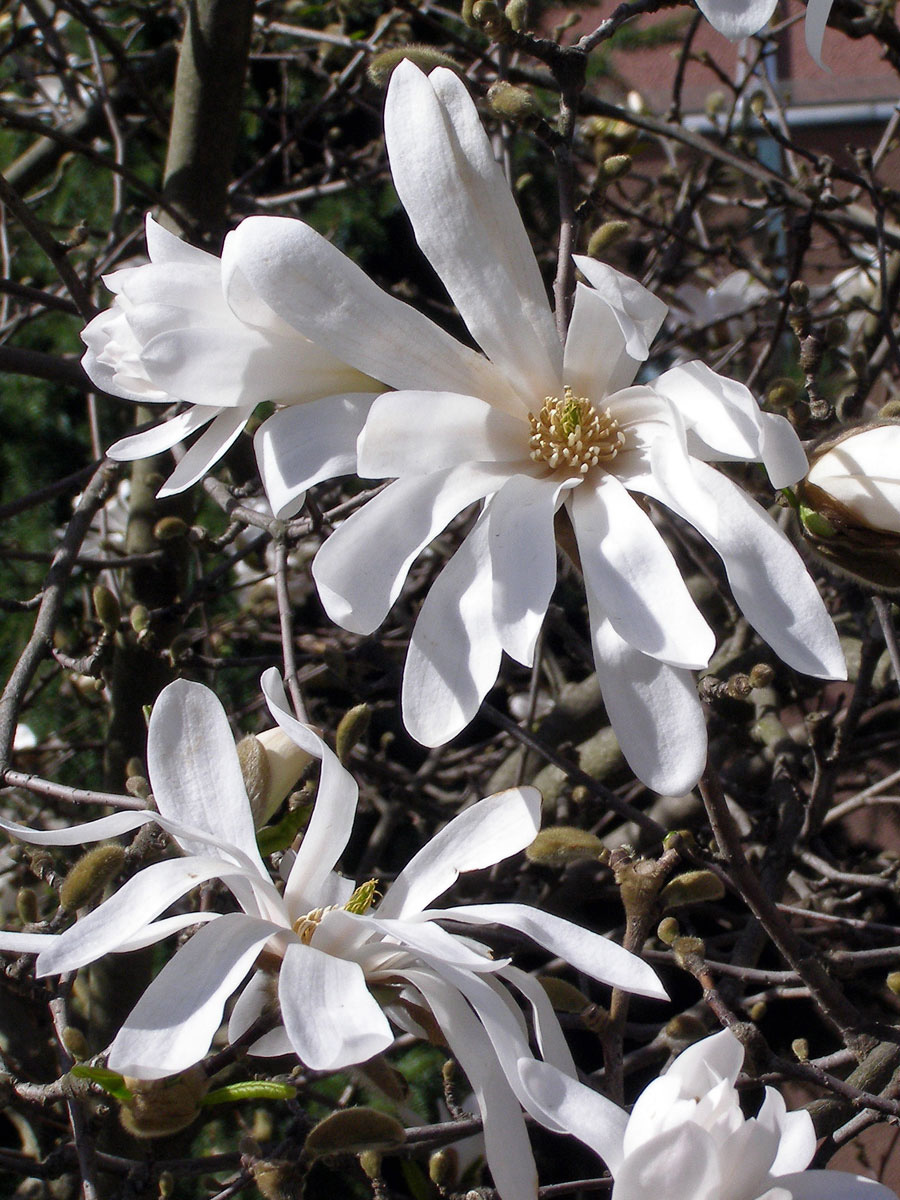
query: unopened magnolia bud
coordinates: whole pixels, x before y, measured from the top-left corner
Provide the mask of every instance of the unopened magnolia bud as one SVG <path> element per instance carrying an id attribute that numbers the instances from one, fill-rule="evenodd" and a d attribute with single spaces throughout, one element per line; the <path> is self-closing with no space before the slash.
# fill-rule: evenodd
<path id="1" fill-rule="evenodd" d="M 631 170 L 633 163 L 632 156 L 624 153 L 606 158 L 601 165 L 601 170 L 604 180 L 608 182 L 621 178 Z"/>
<path id="2" fill-rule="evenodd" d="M 663 840 L 663 849 L 667 851 L 671 849 L 684 849 L 689 851 L 697 849 L 697 842 L 692 832 L 686 828 L 679 830 L 672 830 L 667 833 Z"/>
<path id="3" fill-rule="evenodd" d="M 757 91 L 751 96 L 749 106 L 752 113 L 755 117 L 759 118 L 763 116 L 766 108 L 766 98 L 763 92 Z"/>
<path id="4" fill-rule="evenodd" d="M 537 122 L 541 117 L 540 107 L 531 93 L 524 88 L 513 85 L 505 81 L 498 81 L 489 88 L 487 95 L 488 100 L 496 114 L 505 119 L 521 125 Z"/>
<path id="5" fill-rule="evenodd" d="M 90 1047 L 83 1032 L 74 1026 L 68 1026 L 63 1029 L 61 1038 L 63 1045 L 72 1058 L 77 1061 L 83 1061 L 91 1057 Z"/>
<path id="6" fill-rule="evenodd" d="M 194 1121 L 201 1109 L 201 1102 L 208 1089 L 208 1079 L 202 1068 L 195 1066 L 180 1074 L 154 1080 L 142 1080 L 124 1076 L 124 1083 L 132 1094 L 132 1099 L 120 1108 L 120 1120 L 124 1128 L 135 1137 L 142 1138 L 164 1137 L 186 1128 Z"/>
<path id="7" fill-rule="evenodd" d="M 115 632 L 118 628 L 121 617 L 121 609 L 118 600 L 111 590 L 103 585 L 96 585 L 93 590 L 92 595 L 93 606 L 98 619 L 106 632 L 111 633 Z"/>
<path id="8" fill-rule="evenodd" d="M 620 220 L 611 220 L 603 223 L 591 234 L 587 247 L 588 257 L 599 258 L 604 251 L 619 241 L 629 233 L 630 227 L 628 222 Z"/>
<path id="9" fill-rule="evenodd" d="M 397 1103 L 403 1103 L 409 1096 L 409 1084 L 405 1076 L 388 1062 L 382 1055 L 376 1055 L 356 1069 L 372 1084 L 387 1097 Z"/>
<path id="10" fill-rule="evenodd" d="M 261 828 L 279 808 L 312 760 L 311 756 L 299 747 L 279 726 L 256 735 L 249 735 L 240 741 L 236 748 L 256 828 Z"/>
<path id="11" fill-rule="evenodd" d="M 727 691 L 729 696 L 734 699 L 743 699 L 747 697 L 753 689 L 748 675 L 744 673 L 736 673 L 730 677 L 727 683 Z"/>
<path id="12" fill-rule="evenodd" d="M 809 1044 L 806 1038 L 797 1038 L 792 1041 L 791 1048 L 796 1058 L 801 1062 L 806 1062 L 809 1058 Z"/>
<path id="13" fill-rule="evenodd" d="M 175 1195 L 175 1179 L 171 1172 L 167 1171 L 162 1171 L 158 1177 L 157 1183 L 159 1200 L 168 1200 Z"/>
<path id="14" fill-rule="evenodd" d="M 261 1160 L 252 1164 L 250 1169 L 256 1186 L 264 1200 L 293 1200 L 302 1193 L 303 1178 L 296 1164 L 285 1160 Z"/>
<path id="15" fill-rule="evenodd" d="M 67 911 L 74 911 L 85 906 L 98 897 L 109 882 L 117 875 L 124 865 L 125 853 L 121 846 L 111 843 L 94 847 L 81 856 L 71 868 L 59 889 L 60 905 Z"/>
<path id="16" fill-rule="evenodd" d="M 137 604 L 133 606 L 130 612 L 129 617 L 130 623 L 134 631 L 139 634 L 149 629 L 150 623 L 150 616 L 149 611 L 145 606 Z"/>
<path id="17" fill-rule="evenodd" d="M 336 753 L 342 765 L 346 765 L 355 746 L 364 739 L 369 728 L 371 717 L 371 710 L 368 705 L 363 703 L 353 707 L 343 716 L 336 731 L 335 744 Z"/>
<path id="18" fill-rule="evenodd" d="M 677 1042 L 686 1041 L 690 1042 L 697 1041 L 708 1033 L 706 1026 L 696 1017 L 689 1013 L 681 1013 L 670 1019 L 665 1026 L 665 1033 L 668 1038 Z"/>
<path id="19" fill-rule="evenodd" d="M 524 852 L 529 861 L 546 865 L 559 866 L 579 860 L 597 858 L 604 845 L 597 836 L 576 827 L 566 826 L 555 826 L 542 830 Z"/>
<path id="20" fill-rule="evenodd" d="M 677 963 L 682 967 L 686 967 L 688 960 L 696 957 L 705 958 L 705 944 L 701 938 L 683 936 L 675 939 L 672 944 L 672 949 Z"/>
<path id="21" fill-rule="evenodd" d="M 182 518 L 175 516 L 167 516 L 162 518 L 155 524 L 153 532 L 154 539 L 161 542 L 174 540 L 185 536 L 189 530 L 189 526 Z"/>
<path id="22" fill-rule="evenodd" d="M 488 36 L 497 41 L 503 41 L 512 30 L 508 20 L 494 0 L 475 0 L 472 9 L 472 18 L 476 26 L 483 30 Z"/>
<path id="23" fill-rule="evenodd" d="M 372 83 L 379 87 L 385 86 L 394 70 L 399 63 L 407 59 L 427 73 L 437 67 L 445 67 L 459 73 L 459 65 L 447 55 L 427 45 L 410 44 L 389 49 L 374 56 L 369 65 L 367 74 Z"/>
<path id="24" fill-rule="evenodd" d="M 759 689 L 767 687 L 773 682 L 775 676 L 775 672 L 772 666 L 766 663 L 760 663 L 753 666 L 748 674 L 752 689 Z"/>
<path id="25" fill-rule="evenodd" d="M 890 400 L 878 411 L 878 419 L 889 420 L 896 420 L 900 419 L 900 400 Z"/>
<path id="26" fill-rule="evenodd" d="M 383 1157 L 380 1152 L 372 1150 L 365 1150 L 359 1156 L 360 1165 L 363 1171 L 369 1179 L 374 1180 L 380 1179 L 382 1170 L 382 1165 Z"/>
<path id="27" fill-rule="evenodd" d="M 768 1011 L 768 1007 L 765 1001 L 758 1001 L 749 1009 L 749 1015 L 752 1021 L 759 1022 L 764 1019 Z"/>
<path id="28" fill-rule="evenodd" d="M 674 917 L 665 917 L 659 924 L 657 931 L 657 935 L 660 941 L 667 945 L 672 945 L 676 939 L 680 936 L 680 928 L 679 923 Z"/>
<path id="29" fill-rule="evenodd" d="M 782 379 L 773 384 L 769 389 L 767 395 L 768 402 L 774 407 L 786 408 L 796 403 L 799 396 L 799 391 L 796 384 L 790 380 Z"/>
<path id="30" fill-rule="evenodd" d="M 395 1118 L 371 1108 L 358 1107 L 337 1111 L 320 1121 L 308 1134 L 305 1144 L 306 1151 L 312 1157 L 346 1153 L 359 1154 L 366 1150 L 387 1150 L 395 1148 L 405 1141 L 406 1133 L 404 1128 Z"/>
<path id="31" fill-rule="evenodd" d="M 513 30 L 520 32 L 530 27 L 530 5 L 529 0 L 509 0 L 504 9 L 504 14 Z"/>
<path id="32" fill-rule="evenodd" d="M 798 306 L 805 306 L 809 300 L 809 289 L 807 284 L 801 280 L 795 280 L 790 284 L 789 291 L 792 302 Z"/>
<path id="33" fill-rule="evenodd" d="M 38 906 L 36 893 L 32 888 L 24 887 L 17 892 L 16 905 L 18 915 L 23 924 L 34 924 L 38 918 Z"/>
<path id="34" fill-rule="evenodd" d="M 889 973 L 886 979 L 886 984 L 890 991 L 897 995 L 900 995 L 900 971 L 896 971 Z"/>
<path id="35" fill-rule="evenodd" d="M 538 981 L 545 992 L 554 1010 L 558 1012 L 579 1013 L 592 1002 L 576 987 L 570 983 L 554 976 L 539 976 Z"/>
<path id="36" fill-rule="evenodd" d="M 721 900 L 725 894 L 725 888 L 719 877 L 711 871 L 702 869 L 684 873 L 674 878 L 663 888 L 659 898 L 661 907 L 669 909 L 702 902 Z"/>
<path id="37" fill-rule="evenodd" d="M 708 116 L 714 117 L 725 110 L 728 102 L 724 94 L 721 91 L 715 90 L 708 93 L 705 103 L 705 109 Z"/>
<path id="38" fill-rule="evenodd" d="M 451 1191 L 456 1188 L 459 1178 L 459 1157 L 455 1147 L 449 1146 L 436 1151 L 429 1157 L 428 1170 L 430 1181 L 442 1192 Z"/>
<path id="39" fill-rule="evenodd" d="M 149 781 L 144 777 L 135 775 L 125 779 L 125 789 L 128 794 L 143 799 L 147 799 L 150 794 L 150 788 Z"/>

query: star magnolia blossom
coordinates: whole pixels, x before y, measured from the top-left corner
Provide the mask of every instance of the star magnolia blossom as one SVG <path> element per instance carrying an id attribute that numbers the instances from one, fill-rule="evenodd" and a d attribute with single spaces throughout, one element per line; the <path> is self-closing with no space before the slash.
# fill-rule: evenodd
<path id="1" fill-rule="evenodd" d="M 237 232 L 250 284 L 285 322 L 397 390 L 374 399 L 358 442 L 358 474 L 396 480 L 337 529 L 317 555 L 312 571 L 329 616 L 348 630 L 368 635 L 385 619 L 416 556 L 459 512 L 484 500 L 480 518 L 425 599 L 412 636 L 403 683 L 403 717 L 412 735 L 427 746 L 443 743 L 467 725 L 497 677 L 502 651 L 528 666 L 556 580 L 555 515 L 563 506 L 573 526 L 587 591 L 597 673 L 611 721 L 631 768 L 653 788 L 678 794 L 693 787 L 705 763 L 706 733 L 690 669 L 706 666 L 716 639 L 690 598 L 671 553 L 634 493 L 658 500 L 692 524 L 721 554 L 734 594 L 749 621 L 785 661 L 812 675 L 842 678 L 845 669 L 835 630 L 798 555 L 773 521 L 706 459 L 763 461 L 775 486 L 785 486 L 805 474 L 807 458 L 785 419 L 761 412 L 748 390 L 695 362 L 670 370 L 649 385 L 629 386 L 667 310 L 635 281 L 589 258 L 576 259 L 590 286 L 579 284 L 565 348 L 560 345 L 541 277 L 517 209 L 461 79 L 443 68 L 426 75 L 406 61 L 393 72 L 384 119 L 393 178 L 419 241 L 486 357 L 478 356 L 407 306 L 385 294 L 340 252 L 300 222 L 247 219 Z M 274 415 L 256 437 L 261 470 L 275 515 L 287 515 L 309 481 L 300 463 L 317 421 L 331 418 L 300 406 Z"/>
<path id="2" fill-rule="evenodd" d="M 657 1200 L 663 1182 L 667 1200 L 897 1200 L 893 1192 L 868 1178 L 830 1170 L 805 1170 L 817 1147 L 813 1122 L 805 1109 L 788 1113 L 781 1095 L 768 1086 L 758 1116 L 744 1119 L 735 1083 L 744 1058 L 741 1042 L 727 1029 L 694 1044 L 678 1056 L 668 1071 L 645 1089 L 629 1114 L 606 1098 L 546 1063 L 522 1061 L 522 1075 L 534 1101 L 553 1108 L 564 1125 L 604 1159 L 614 1179 L 612 1200 Z"/>
<path id="3" fill-rule="evenodd" d="M 801 498 L 814 502 L 818 510 L 844 524 L 896 535 L 900 534 L 900 424 L 884 423 L 848 431 L 820 448 L 799 492 Z"/>
<path id="4" fill-rule="evenodd" d="M 191 403 L 187 411 L 152 429 L 119 440 L 107 451 L 114 460 L 132 460 L 162 453 L 207 425 L 158 494 L 176 494 L 197 482 L 236 440 L 257 404 L 267 400 L 289 405 L 312 402 L 325 397 L 353 423 L 349 445 L 360 427 L 356 415 L 364 394 L 379 390 L 377 384 L 281 322 L 247 285 L 233 235 L 226 237 L 222 260 L 171 235 L 149 216 L 145 225 L 150 264 L 122 269 L 103 278 L 116 297 L 113 306 L 92 320 L 81 335 L 88 348 L 81 361 L 88 376 L 103 391 L 145 404 Z M 355 455 L 344 453 L 331 462 L 328 447 L 317 446 L 333 472 L 354 470 Z"/>
<path id="5" fill-rule="evenodd" d="M 774 14 L 779 0 L 697 0 L 697 6 L 717 31 L 734 41 L 750 36 L 762 30 Z M 818 65 L 822 66 L 821 55 L 825 29 L 834 0 L 808 0 L 805 22 L 805 40 L 808 51 Z"/>
<path id="6" fill-rule="evenodd" d="M 515 929 L 595 979 L 647 996 L 666 998 L 651 967 L 616 944 L 566 921 L 516 902 L 431 908 L 462 871 L 486 868 L 528 846 L 539 830 L 540 794 L 533 788 L 511 788 L 472 805 L 441 830 L 408 864 L 375 904 L 374 879 L 359 887 L 333 870 L 351 832 L 357 801 L 357 785 L 317 734 L 291 717 L 277 671 L 263 676 L 263 689 L 276 722 L 296 745 L 322 762 L 315 810 L 279 892 L 259 856 L 251 811 L 226 715 L 212 693 L 201 685 L 178 680 L 162 692 L 153 709 L 148 733 L 148 772 L 159 812 L 123 812 L 71 829 L 43 833 L 0 821 L 7 833 L 43 845 L 99 840 L 154 820 L 172 835 L 185 854 L 147 867 L 61 935 L 1 933 L 0 949 L 38 953 L 38 975 L 70 971 L 107 953 L 147 946 L 188 925 L 206 922 L 162 969 L 129 1016 L 109 1049 L 109 1068 L 147 1080 L 182 1071 L 202 1058 L 221 1022 L 225 1001 L 247 980 L 232 1012 L 228 1034 L 237 1039 L 270 1007 L 276 987 L 282 1024 L 253 1043 L 251 1053 L 270 1056 L 294 1052 L 308 1067 L 326 1072 L 364 1061 L 389 1048 L 395 1038 L 388 1019 L 421 1037 L 432 1018 L 469 1079 L 482 1112 L 487 1155 L 498 1190 L 508 1200 L 536 1195 L 537 1182 L 520 1103 L 549 1129 L 564 1131 L 553 1112 L 531 1102 L 520 1082 L 519 1062 L 530 1058 L 528 1026 L 510 992 L 523 998 L 542 1056 L 567 1075 L 576 1071 L 557 1018 L 540 983 L 505 959 L 497 959 L 470 935 L 486 924 Z M 217 878 L 230 889 L 242 912 L 160 915 L 199 884 Z M 449 934 L 439 922 L 448 919 L 467 934 Z"/>

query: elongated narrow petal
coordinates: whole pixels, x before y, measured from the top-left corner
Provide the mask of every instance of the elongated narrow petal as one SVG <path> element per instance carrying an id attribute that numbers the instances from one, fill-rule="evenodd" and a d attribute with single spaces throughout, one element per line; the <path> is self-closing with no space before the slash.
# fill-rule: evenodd
<path id="1" fill-rule="evenodd" d="M 600 409 L 605 408 L 607 396 L 631 385 L 640 361 L 628 354 L 622 324 L 611 303 L 594 289 L 579 283 L 576 288 L 575 302 L 565 344 L 563 379 L 576 396 L 584 396 Z"/>
<path id="2" fill-rule="evenodd" d="M 445 826 L 414 856 L 389 887 L 378 909 L 379 917 L 405 918 L 420 912 L 432 901 L 452 886 L 461 872 L 484 869 L 522 850 L 534 840 L 540 828 L 541 793 L 530 787 L 508 789 L 488 797 L 466 809 Z"/>
<path id="3" fill-rule="evenodd" d="M 442 280 L 473 337 L 524 399 L 534 388 L 538 399 L 557 388 L 563 356 L 534 254 L 511 193 L 463 82 L 453 72 L 440 67 L 427 76 L 407 59 L 393 71 L 385 106 L 385 136 L 394 184 L 413 225 L 417 241 Z"/>
<path id="4" fill-rule="evenodd" d="M 158 454 L 170 449 L 216 417 L 221 410 L 196 406 L 190 410 L 143 432 L 126 436 L 113 444 L 106 453 L 115 461 L 129 461 Z"/>
<path id="5" fill-rule="evenodd" d="M 238 848 L 257 866 L 261 876 L 267 877 L 257 849 L 254 825 L 233 737 L 224 710 L 215 695 L 205 686 L 185 680 L 176 680 L 164 689 L 154 705 L 149 725 L 147 755 L 149 777 L 157 805 L 161 814 L 202 830 L 219 841 Z"/>
<path id="6" fill-rule="evenodd" d="M 644 361 L 649 355 L 650 345 L 661 327 L 668 311 L 667 306 L 637 281 L 606 264 L 585 256 L 575 255 L 574 259 L 578 267 L 594 289 L 610 304 L 625 338 L 627 353 L 635 360 Z"/>
<path id="7" fill-rule="evenodd" d="M 294 860 L 285 890 L 285 900 L 294 918 L 322 903 L 318 898 L 349 838 L 358 799 L 358 786 L 325 742 L 309 727 L 298 721 L 290 712 L 282 681 L 276 669 L 271 667 L 262 677 L 261 683 L 270 711 L 280 727 L 304 750 L 321 761 L 319 786 L 314 810 Z"/>
<path id="8" fill-rule="evenodd" d="M 201 480 L 226 452 L 239 436 L 252 413 L 252 406 L 245 408 L 224 409 L 185 453 L 174 471 L 157 494 L 160 498 L 180 493 Z"/>
<path id="9" fill-rule="evenodd" d="M 232 233 L 232 254 L 222 267 L 227 296 L 232 272 L 236 270 L 282 320 L 353 367 L 393 388 L 417 388 L 425 381 L 436 388 L 468 394 L 489 395 L 496 388 L 502 395 L 510 390 L 492 366 L 412 308 L 384 292 L 335 247 L 302 222 L 286 218 L 249 217 Z"/>
<path id="10" fill-rule="evenodd" d="M 601 605 L 588 584 L 588 601 L 596 670 L 610 722 L 625 757 L 637 777 L 660 794 L 682 795 L 695 786 L 705 766 L 707 750 L 706 728 L 700 703 L 692 677 L 688 671 L 671 667 L 638 651 L 619 636 L 606 617 Z"/>
<path id="11" fill-rule="evenodd" d="M 819 66 L 825 68 L 822 59 L 822 50 L 825 31 L 832 6 L 833 0 L 808 0 L 805 22 L 805 42 L 810 55 Z"/>
<path id="12" fill-rule="evenodd" d="M 604 473 L 579 487 L 568 501 L 587 587 L 593 593 L 618 635 L 636 649 L 674 667 L 705 668 L 715 647 L 715 637 L 691 598 L 676 564 L 657 528 L 614 475 Z"/>
<path id="13" fill-rule="evenodd" d="M 613 1175 L 617 1174 L 623 1160 L 622 1149 L 626 1127 L 629 1119 L 625 1110 L 548 1062 L 541 1062 L 529 1057 L 520 1060 L 519 1071 L 522 1083 L 528 1094 L 531 1107 L 556 1113 L 562 1126 L 601 1157 Z"/>
<path id="14" fill-rule="evenodd" d="M 758 32 L 767 24 L 775 10 L 777 0 L 703 0 L 697 5 L 715 29 L 734 42 Z"/>
<path id="15" fill-rule="evenodd" d="M 367 988 L 364 975 L 358 964 L 334 957 L 299 942 L 288 947 L 282 965 L 279 978 L 279 996 L 285 1028 L 296 1053 L 305 1064 L 315 1070 L 335 1070 L 366 1060 L 388 1048 L 393 1043 L 393 1036 L 386 1018 Z"/>
<path id="16" fill-rule="evenodd" d="M 204 926 L 180 949 L 150 985 L 125 1022 L 114 1041 L 109 1056 L 109 1068 L 136 1078 L 153 1079 L 176 1073 L 198 1062 L 205 1054 L 222 1020 L 225 1002 L 247 974 L 276 926 L 239 914 L 228 914 Z"/>
<path id="17" fill-rule="evenodd" d="M 542 984 L 530 974 L 512 965 L 506 965 L 497 974 L 511 984 L 524 996 L 530 1005 L 538 1048 L 543 1058 L 574 1078 L 578 1075 L 576 1067 L 555 1011 Z"/>
<path id="18" fill-rule="evenodd" d="M 517 930 L 592 978 L 637 994 L 657 999 L 667 999 L 667 993 L 652 968 L 638 957 L 611 940 L 561 918 L 526 905 L 498 903 L 494 904 L 455 906 L 442 911 L 449 918 L 477 924 L 497 924 Z M 435 917 L 438 911 L 426 911 L 425 915 Z"/>
<path id="19" fill-rule="evenodd" d="M 537 640 L 556 582 L 557 573 L 554 519 L 561 493 L 575 485 L 573 480 L 561 482 L 551 477 L 534 479 L 524 474 L 516 474 L 493 496 L 486 507 L 493 576 L 493 619 L 502 648 L 525 667 L 531 665 Z"/>
<path id="20" fill-rule="evenodd" d="M 59 935 L 20 932 L 14 931 L 0 931 L 0 951 L 21 954 L 33 953 L 38 954 L 48 949 Z"/>
<path id="21" fill-rule="evenodd" d="M 369 634 L 381 624 L 399 594 L 413 561 L 459 512 L 504 484 L 507 473 L 468 464 L 461 467 L 425 476 L 414 475 L 396 481 L 350 517 L 327 540 L 317 554 L 311 569 L 323 604 L 331 620 L 356 633 Z"/>
<path id="22" fill-rule="evenodd" d="M 299 405 L 292 405 L 276 411 L 260 426 L 253 439 L 261 477 L 274 515 L 280 519 L 291 517 L 301 505 L 306 490 L 318 482 L 345 474 L 355 473 L 357 465 L 357 440 L 374 398 L 371 393 L 326 395 L 323 399 Z"/>
<path id="23" fill-rule="evenodd" d="M 426 746 L 441 745 L 460 732 L 474 717 L 486 693 L 496 680 L 501 658 L 501 644 L 492 619 L 492 575 L 487 516 L 483 514 L 431 588 L 423 604 L 412 634 L 403 677 L 402 704 L 404 722 L 411 735 Z"/>
<path id="24" fill-rule="evenodd" d="M 126 953 L 153 945 L 173 934 L 195 925 L 201 925 L 220 918 L 221 914 L 213 912 L 188 912 L 154 921 L 138 932 L 123 940 L 115 949 L 114 953 Z"/>
<path id="25" fill-rule="evenodd" d="M 365 479 L 427 474 L 471 462 L 495 463 L 528 461 L 530 429 L 524 417 L 519 418 L 499 410 L 487 400 L 472 396 L 430 390 L 393 392 L 379 396 L 372 407 L 359 440 L 359 472 Z"/>

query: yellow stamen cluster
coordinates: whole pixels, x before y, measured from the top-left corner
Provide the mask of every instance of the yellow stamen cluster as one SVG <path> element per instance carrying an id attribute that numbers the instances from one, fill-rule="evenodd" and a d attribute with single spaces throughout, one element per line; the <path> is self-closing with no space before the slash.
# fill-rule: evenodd
<path id="1" fill-rule="evenodd" d="M 294 922 L 293 929 L 303 944 L 308 945 L 311 941 L 317 927 L 326 912 L 332 910 L 337 906 L 328 906 L 313 910 L 303 917 Z"/>
<path id="2" fill-rule="evenodd" d="M 357 887 L 343 908 L 346 911 L 360 915 L 365 914 L 371 907 L 378 895 L 376 888 L 376 880 L 372 879 Z M 315 931 L 325 914 L 340 907 L 332 905 L 313 910 L 293 923 L 293 930 L 304 944 L 310 944 Z"/>
<path id="3" fill-rule="evenodd" d="M 528 413 L 532 432 L 529 443 L 530 456 L 534 461 L 547 463 L 551 469 L 564 468 L 584 474 L 593 466 L 613 460 L 625 444 L 625 437 L 609 410 L 598 411 L 588 399 L 575 396 L 571 388 L 566 385 L 563 397 L 547 397 L 538 415 Z"/>

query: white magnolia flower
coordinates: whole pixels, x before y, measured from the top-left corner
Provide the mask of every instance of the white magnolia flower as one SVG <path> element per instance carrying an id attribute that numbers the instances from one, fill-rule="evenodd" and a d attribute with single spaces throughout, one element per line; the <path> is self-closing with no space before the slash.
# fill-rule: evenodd
<path id="1" fill-rule="evenodd" d="M 411 308 L 384 293 L 339 251 L 300 222 L 246 219 L 237 233 L 250 284 L 285 322 L 396 390 L 375 399 L 358 442 L 360 476 L 396 480 L 354 514 L 322 546 L 312 570 L 329 617 L 351 631 L 369 635 L 385 619 L 415 558 L 458 513 L 483 500 L 481 517 L 427 595 L 412 636 L 403 682 L 404 722 L 425 745 L 439 745 L 466 727 L 497 676 L 502 650 L 527 666 L 557 578 L 554 518 L 563 506 L 574 528 L 587 592 L 597 673 L 611 721 L 633 771 L 658 791 L 681 794 L 694 786 L 706 759 L 705 725 L 690 670 L 707 665 L 716 640 L 688 594 L 672 554 L 634 493 L 660 501 L 695 527 L 721 554 L 733 592 L 747 618 L 784 660 L 813 676 L 843 676 L 844 668 L 836 633 L 798 554 L 770 517 L 706 460 L 762 460 L 777 488 L 803 476 L 807 459 L 786 420 L 760 411 L 749 390 L 695 362 L 669 370 L 651 385 L 630 386 L 667 309 L 635 281 L 589 258 L 576 259 L 590 286 L 579 284 L 565 348 L 560 345 L 542 280 L 521 219 L 462 80 L 445 69 L 426 76 L 406 61 L 394 71 L 387 98 L 386 137 L 394 182 L 420 243 L 486 358 L 463 346 Z M 276 515 L 286 515 L 309 482 L 298 462 L 318 423 L 341 420 L 300 406 L 274 415 L 256 437 L 261 470 Z"/>
<path id="2" fill-rule="evenodd" d="M 798 493 L 813 507 L 841 527 L 857 527 L 894 535 L 900 534 L 900 425 L 886 422 L 848 431 L 821 446 Z"/>
<path id="3" fill-rule="evenodd" d="M 294 1052 L 308 1067 L 328 1072 L 361 1062 L 388 1048 L 395 1038 L 390 1023 L 421 1036 L 432 1018 L 469 1079 L 482 1112 L 488 1160 L 499 1192 L 508 1200 L 536 1195 L 537 1181 L 520 1104 L 550 1128 L 563 1131 L 553 1112 L 531 1103 L 519 1080 L 519 1061 L 529 1058 L 529 1023 L 542 1056 L 566 1074 L 576 1073 L 562 1030 L 542 987 L 532 976 L 492 954 L 471 935 L 487 924 L 515 929 L 595 979 L 647 996 L 666 997 L 651 967 L 613 942 L 525 904 L 509 903 L 430 907 L 463 871 L 483 869 L 525 848 L 539 830 L 540 794 L 533 788 L 513 788 L 481 800 L 451 821 L 409 863 L 375 904 L 375 880 L 358 887 L 333 869 L 350 836 L 357 800 L 357 785 L 317 734 L 291 716 L 277 672 L 270 670 L 262 683 L 272 714 L 293 743 L 322 762 L 318 797 L 310 822 L 279 891 L 258 854 L 252 815 L 226 715 L 209 689 L 183 680 L 167 686 L 153 707 L 148 736 L 148 772 L 159 812 L 122 812 L 67 830 L 38 833 L 2 820 L 0 829 L 42 845 L 98 840 L 155 820 L 173 836 L 185 855 L 148 866 L 61 935 L 0 933 L 0 948 L 36 953 L 39 976 L 69 971 L 107 954 L 149 945 L 188 925 L 205 922 L 160 972 L 124 1023 L 109 1052 L 109 1068 L 137 1078 L 158 1078 L 183 1070 L 202 1058 L 221 1022 L 225 1003 L 244 984 L 228 1026 L 231 1038 L 240 1037 L 269 1006 L 276 986 L 282 1024 L 253 1043 L 251 1053 L 268 1056 Z M 199 884 L 217 878 L 229 888 L 242 911 L 162 914 Z M 451 935 L 440 923 L 448 919 L 467 932 Z M 527 1024 L 513 995 L 521 997 L 532 1019 Z"/>
<path id="4" fill-rule="evenodd" d="M 662 1185 L 667 1200 L 897 1200 L 893 1192 L 868 1178 L 829 1170 L 805 1170 L 817 1148 L 813 1122 L 805 1109 L 788 1113 L 781 1095 L 769 1087 L 757 1116 L 745 1120 L 735 1085 L 744 1057 L 741 1043 L 728 1029 L 694 1044 L 678 1056 L 668 1071 L 645 1088 L 629 1114 L 601 1095 L 544 1062 L 522 1061 L 522 1075 L 534 1101 L 554 1109 L 563 1125 L 604 1159 L 614 1179 L 612 1200 L 657 1200 Z"/>
<path id="5" fill-rule="evenodd" d="M 697 6 L 717 31 L 734 41 L 750 36 L 762 30 L 774 14 L 779 0 L 697 0 Z M 808 51 L 818 65 L 822 67 L 821 55 L 825 29 L 834 0 L 808 0 L 805 21 L 805 40 Z"/>
<path id="6" fill-rule="evenodd" d="M 749 318 L 750 311 L 770 295 L 769 290 L 745 270 L 738 270 L 728 275 L 718 283 L 702 288 L 692 283 L 684 283 L 676 289 L 670 315 L 675 319 L 676 325 L 691 330 L 712 328 L 720 323 L 724 325 L 724 340 L 735 342 L 752 330 L 752 322 Z"/>
<path id="7" fill-rule="evenodd" d="M 150 263 L 107 274 L 103 280 L 116 297 L 113 306 L 93 319 L 81 334 L 88 348 L 81 362 L 90 379 L 103 391 L 145 404 L 190 403 L 190 409 L 154 428 L 119 440 L 107 452 L 116 460 L 131 460 L 163 453 L 207 425 L 159 492 L 163 496 L 179 492 L 197 482 L 236 440 L 257 404 L 266 401 L 288 404 L 308 403 L 326 396 L 353 414 L 378 385 L 281 322 L 247 284 L 233 233 L 226 237 L 221 260 L 171 234 L 148 216 L 145 227 Z M 342 471 L 354 469 L 353 453 L 338 460 Z"/>

